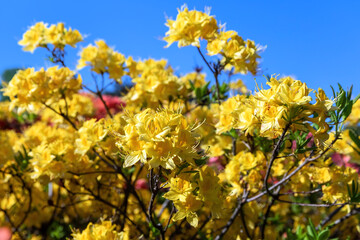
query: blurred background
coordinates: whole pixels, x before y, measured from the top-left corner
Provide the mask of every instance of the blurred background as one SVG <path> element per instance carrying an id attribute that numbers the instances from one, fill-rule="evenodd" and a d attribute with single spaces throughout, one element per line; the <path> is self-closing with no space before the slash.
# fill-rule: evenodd
<path id="1" fill-rule="evenodd" d="M 189 9 L 203 10 L 207 6 L 211 7 L 211 15 L 215 15 L 218 22 L 226 23 L 226 30 L 236 30 L 244 39 L 248 38 L 267 48 L 262 54 L 261 71 L 257 76 L 239 76 L 251 91 L 255 89 L 255 81 L 263 85 L 266 81 L 265 76 L 273 74 L 288 75 L 307 83 L 309 87 L 315 89 L 321 87 L 332 97 L 330 86 L 339 83 L 346 89 L 353 85 L 355 94 L 360 94 L 360 69 L 358 57 L 360 53 L 360 1 L 221 1 L 209 0 L 207 1 L 187 1 Z M 23 1 L 2 1 L 0 9 L 0 54 L 0 73 L 3 80 L 11 78 L 14 69 L 30 67 L 40 68 L 51 64 L 46 60 L 47 52 L 43 49 L 37 49 L 34 53 L 24 52 L 17 43 L 28 28 L 39 21 L 53 24 L 64 21 L 66 27 L 77 29 L 86 37 L 78 49 L 67 48 L 66 63 L 71 69 L 75 69 L 80 48 L 84 47 L 98 39 L 103 39 L 110 45 L 127 57 L 132 56 L 136 59 L 153 58 L 157 59 L 166 58 L 179 75 L 193 71 L 196 66 L 204 66 L 204 70 L 207 71 L 196 49 L 190 46 L 179 49 L 175 43 L 170 48 L 163 48 L 167 44 L 162 40 L 167 30 L 165 23 L 167 18 L 176 18 L 177 9 L 187 2 L 179 1 L 73 1 L 66 0 L 58 1 Z M 85 82 L 91 85 L 92 79 L 86 67 L 81 73 Z M 208 81 L 213 79 L 208 71 Z"/>

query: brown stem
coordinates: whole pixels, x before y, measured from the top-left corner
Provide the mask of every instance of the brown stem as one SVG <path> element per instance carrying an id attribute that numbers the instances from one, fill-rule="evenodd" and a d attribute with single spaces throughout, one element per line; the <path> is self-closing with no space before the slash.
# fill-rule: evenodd
<path id="1" fill-rule="evenodd" d="M 321 222 L 316 228 L 318 230 L 324 226 L 326 224 L 346 205 L 346 203 L 344 203 L 341 205 L 336 209 L 332 212 L 322 221 Z"/>
<path id="2" fill-rule="evenodd" d="M 245 217 L 244 213 L 243 208 L 240 208 L 240 215 L 243 225 L 245 232 L 248 238 L 248 239 L 252 240 L 252 239 L 246 224 Z"/>
<path id="3" fill-rule="evenodd" d="M 164 230 L 162 224 L 160 223 L 156 223 L 153 218 L 152 213 L 153 207 L 155 200 L 160 188 L 159 187 L 159 176 L 158 174 L 154 174 L 154 169 L 150 169 L 149 178 L 149 186 L 151 194 L 151 196 L 148 207 L 148 214 L 149 218 L 148 219 L 150 223 L 160 231 L 162 240 L 165 240 Z"/>
<path id="4" fill-rule="evenodd" d="M 76 123 L 73 123 L 69 117 L 65 114 L 61 112 L 56 111 L 54 108 L 44 102 L 42 102 L 44 106 L 51 110 L 55 113 L 61 116 L 65 120 L 76 130 L 78 130 L 78 129 L 75 124 Z"/>
<path id="5" fill-rule="evenodd" d="M 310 191 L 305 191 L 293 192 L 281 193 L 277 194 L 280 196 L 285 195 L 292 195 L 299 194 L 303 195 L 316 193 L 322 191 L 320 188 Z"/>
<path id="6" fill-rule="evenodd" d="M 245 188 L 244 191 L 243 197 L 241 200 L 239 197 L 237 206 L 225 226 L 223 226 L 221 231 L 219 235 L 216 236 L 214 240 L 218 240 L 222 239 L 222 238 L 226 233 L 234 222 L 236 218 L 240 212 L 243 205 L 246 201 L 248 195 L 250 191 L 247 191 Z"/>
<path id="7" fill-rule="evenodd" d="M 174 204 L 171 209 L 170 215 L 167 223 L 163 231 L 165 235 L 165 231 L 166 232 L 168 228 L 173 215 L 175 211 L 175 209 Z"/>
<path id="8" fill-rule="evenodd" d="M 291 124 L 292 123 L 288 123 L 285 127 L 281 136 L 280 137 L 273 150 L 271 158 L 267 168 L 266 174 L 264 180 L 264 185 L 267 193 L 274 198 L 278 198 L 269 190 L 268 185 L 268 181 L 271 171 L 272 166 L 279 153 L 281 145 L 282 144 L 286 134 Z"/>
<path id="9" fill-rule="evenodd" d="M 119 207 L 104 199 L 99 195 L 95 194 L 92 190 L 83 185 L 78 185 L 81 186 L 90 193 L 85 193 L 83 194 L 89 195 L 95 198 L 93 199 L 96 200 L 105 204 L 115 209 L 120 212 L 120 213 L 124 215 L 124 216 L 140 233 L 145 235 L 145 234 L 139 226 L 134 221 L 129 218 L 127 214 L 122 211 Z M 73 194 L 77 194 L 79 193 L 74 193 L 70 191 L 71 190 L 65 188 L 69 193 Z"/>
<path id="10" fill-rule="evenodd" d="M 337 225 L 341 223 L 352 216 L 360 213 L 360 208 L 354 208 L 356 209 L 352 209 L 348 214 L 332 223 L 329 227 L 330 227 L 330 229 Z"/>
<path id="11" fill-rule="evenodd" d="M 113 118 L 113 116 L 111 112 L 104 99 L 103 98 L 101 91 L 97 91 L 97 95 L 98 95 L 106 110 L 108 115 L 112 118 Z"/>
<path id="12" fill-rule="evenodd" d="M 197 49 L 202 58 L 210 70 L 213 74 L 215 79 L 216 84 L 216 88 L 218 100 L 219 105 L 221 104 L 220 97 L 220 86 L 218 78 L 218 74 L 219 75 L 221 71 L 218 70 L 220 69 L 215 68 L 215 69 L 211 67 L 209 63 L 206 59 L 202 52 L 201 51 L 201 50 L 198 46 Z"/>
<path id="13" fill-rule="evenodd" d="M 263 224 L 261 226 L 261 239 L 265 239 L 265 230 L 267 222 L 267 220 L 269 216 L 271 209 L 271 208 L 274 204 L 276 200 L 275 198 L 272 198 L 271 201 L 268 206 L 265 214 Z"/>
<path id="14" fill-rule="evenodd" d="M 207 218 L 196 232 L 190 239 L 190 240 L 194 240 L 196 237 L 206 225 L 210 220 L 211 218 L 211 216 L 208 216 Z"/>
<path id="15" fill-rule="evenodd" d="M 312 157 L 313 155 L 313 150 L 310 155 L 310 156 L 305 159 L 303 163 L 302 163 L 293 171 L 291 173 L 269 188 L 269 191 L 271 191 L 281 185 L 288 181 L 294 175 L 298 172 L 306 165 L 309 163 L 318 159 L 325 155 L 326 152 L 330 150 L 339 137 L 340 136 L 336 136 L 335 138 L 326 149 L 317 156 L 316 157 Z M 267 191 L 264 191 L 251 198 L 248 198 L 246 202 L 250 202 L 256 200 L 261 197 L 268 193 Z"/>

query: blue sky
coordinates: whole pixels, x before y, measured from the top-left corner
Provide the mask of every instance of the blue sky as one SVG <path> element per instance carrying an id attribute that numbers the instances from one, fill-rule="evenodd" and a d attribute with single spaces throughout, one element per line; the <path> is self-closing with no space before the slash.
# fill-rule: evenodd
<path id="1" fill-rule="evenodd" d="M 187 47 L 179 49 L 175 44 L 168 48 L 163 48 L 166 44 L 161 39 L 167 30 L 165 24 L 166 16 L 175 18 L 179 7 L 187 3 L 190 9 L 203 10 L 206 5 L 212 7 L 211 14 L 216 16 L 217 21 L 226 24 L 228 30 L 236 30 L 244 39 L 249 38 L 262 45 L 267 46 L 266 50 L 262 54 L 261 73 L 257 76 L 240 76 L 251 90 L 255 88 L 254 79 L 259 83 L 265 83 L 263 75 L 270 74 L 291 75 L 305 82 L 312 88 L 322 87 L 331 97 L 329 84 L 335 85 L 339 82 L 346 88 L 353 84 L 355 94 L 360 93 L 360 65 L 359 61 L 360 49 L 360 1 L 249 1 L 217 1 L 213 0 L 203 1 L 106 1 L 78 1 L 74 0 L 50 1 L 3 1 L 0 10 L 0 30 L 1 34 L 0 43 L 0 71 L 14 67 L 33 67 L 38 68 L 49 65 L 46 61 L 46 53 L 43 49 L 37 50 L 33 53 L 23 52 L 17 42 L 28 27 L 39 21 L 50 23 L 65 22 L 66 26 L 77 29 L 88 37 L 80 46 L 85 46 L 97 39 L 104 39 L 108 44 L 127 56 L 131 55 L 137 58 L 166 58 L 179 74 L 189 72 L 197 65 L 204 65 L 195 48 Z M 79 49 L 68 48 L 67 63 L 71 68 L 75 68 Z M 89 81 L 86 69 L 83 75 L 84 81 Z M 209 81 L 212 76 L 208 75 Z"/>

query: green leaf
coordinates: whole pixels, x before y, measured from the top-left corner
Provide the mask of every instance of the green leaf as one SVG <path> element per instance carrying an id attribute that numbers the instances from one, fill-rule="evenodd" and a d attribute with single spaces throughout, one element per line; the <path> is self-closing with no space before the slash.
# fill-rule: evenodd
<path id="1" fill-rule="evenodd" d="M 307 233 L 308 237 L 312 237 L 310 238 L 316 240 L 318 235 L 317 236 L 317 232 L 316 229 L 311 220 L 310 218 L 309 221 L 309 225 L 307 227 Z"/>
<path id="2" fill-rule="evenodd" d="M 235 129 L 232 129 L 229 131 L 229 135 L 233 138 L 237 139 L 238 137 L 238 135 Z"/>
<path id="3" fill-rule="evenodd" d="M 178 167 L 178 170 L 176 174 L 178 174 L 184 169 L 189 166 L 189 164 L 185 162 L 186 163 L 184 163 Z M 195 161 L 196 163 L 196 160 Z"/>
<path id="4" fill-rule="evenodd" d="M 323 230 L 319 233 L 318 238 L 318 240 L 326 240 L 328 239 L 330 235 L 330 231 L 328 229 L 324 229 L 326 230 Z"/>
<path id="5" fill-rule="evenodd" d="M 350 202 L 356 203 L 354 202 L 360 202 L 360 196 L 359 185 L 357 181 L 353 180 L 352 181 L 351 187 L 348 183 L 347 187 L 348 193 L 350 200 Z"/>
<path id="6" fill-rule="evenodd" d="M 356 145 L 360 150 L 360 142 L 359 135 L 352 129 L 349 130 L 349 135 L 351 139 Z"/>
<path id="7" fill-rule="evenodd" d="M 360 94 L 358 95 L 354 98 L 353 103 L 354 103 L 360 98 Z"/>
<path id="8" fill-rule="evenodd" d="M 196 88 L 195 91 L 195 95 L 198 100 L 201 100 L 201 89 L 200 88 Z"/>
<path id="9" fill-rule="evenodd" d="M 200 171 L 194 170 L 191 170 L 187 171 L 182 172 L 184 173 L 198 173 Z"/>
<path id="10" fill-rule="evenodd" d="M 190 80 L 189 79 L 190 88 L 192 91 L 195 90 L 195 86 L 193 82 Z"/>
<path id="11" fill-rule="evenodd" d="M 346 104 L 342 111 L 341 117 L 343 121 L 346 120 L 346 119 L 350 114 L 352 110 L 352 107 L 353 105 L 351 100 L 350 102 Z"/>
<path id="12" fill-rule="evenodd" d="M 197 166 L 201 166 L 205 164 L 206 164 L 208 158 L 206 157 L 204 157 L 200 159 L 195 159 L 195 163 Z"/>

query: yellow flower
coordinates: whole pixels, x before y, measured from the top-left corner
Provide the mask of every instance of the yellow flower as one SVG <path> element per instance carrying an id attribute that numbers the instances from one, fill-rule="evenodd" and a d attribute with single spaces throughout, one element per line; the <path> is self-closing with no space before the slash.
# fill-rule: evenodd
<path id="1" fill-rule="evenodd" d="M 47 27 L 48 24 L 42 22 L 38 22 L 27 31 L 23 35 L 23 39 L 18 42 L 20 45 L 24 46 L 23 50 L 33 52 L 36 48 L 41 47 L 45 47 L 49 44 L 53 44 L 55 48 L 62 49 L 67 45 L 74 47 L 79 42 L 83 40 L 81 35 L 78 30 L 72 30 L 71 28 L 67 29 L 64 27 L 64 23 L 59 23 L 56 25 L 52 25 L 49 27 Z"/>
<path id="2" fill-rule="evenodd" d="M 19 45 L 24 46 L 23 50 L 32 52 L 38 47 L 43 44 L 46 44 L 44 37 L 47 25 L 48 24 L 46 24 L 42 22 L 38 22 L 33 26 L 31 26 L 29 30 L 23 34 L 23 39 L 18 42 Z"/>
<path id="3" fill-rule="evenodd" d="M 102 120 L 96 122 L 96 119 L 92 119 L 85 122 L 78 132 L 79 133 L 79 137 L 80 138 L 76 139 L 75 144 L 76 148 L 75 153 L 80 155 L 82 156 L 93 146 L 100 141 L 104 139 L 108 132 L 108 130 L 104 128 L 104 119 L 100 119 Z"/>
<path id="4" fill-rule="evenodd" d="M 115 80 L 119 83 L 121 83 L 121 78 L 125 75 L 124 68 L 125 63 L 126 59 L 122 54 L 115 51 L 106 44 L 104 40 L 99 40 L 95 42 L 96 46 L 91 45 L 91 44 L 81 50 L 80 57 L 77 68 L 80 69 L 86 66 L 90 66 L 92 71 L 97 72 L 95 73 L 101 74 L 108 73 L 110 78 Z"/>
<path id="5" fill-rule="evenodd" d="M 110 222 L 112 221 L 101 221 L 103 222 L 97 224 L 89 223 L 86 229 L 81 232 L 76 232 L 76 231 L 72 233 L 73 240 L 122 240 L 128 236 L 124 236 L 124 232 L 118 232 L 114 229 L 117 227 Z"/>
<path id="6" fill-rule="evenodd" d="M 192 129 L 188 124 L 184 116 L 166 109 L 155 112 L 151 109 L 147 109 L 127 119 L 126 118 L 127 124 L 124 128 L 124 135 L 120 134 L 117 145 L 125 153 L 125 158 L 124 167 L 129 167 L 140 161 L 144 163 L 148 163 L 150 168 L 154 168 L 161 166 L 167 169 L 174 169 L 177 165 L 184 161 L 193 164 L 193 159 L 197 157 L 194 147 L 197 141 Z"/>
<path id="7" fill-rule="evenodd" d="M 136 85 L 130 89 L 130 90 L 125 97 L 128 107 L 130 105 L 136 107 L 144 106 L 155 109 L 159 107 L 163 107 L 165 103 L 169 103 L 171 100 L 174 102 L 183 96 L 187 96 L 188 90 L 187 86 L 189 83 L 175 76 L 172 68 L 168 65 L 166 60 L 162 60 L 146 59 L 148 60 L 135 62 L 132 60 L 127 63 L 132 65 L 129 73 L 133 78 L 132 82 Z"/>
<path id="8" fill-rule="evenodd" d="M 59 101 L 59 99 L 66 97 L 70 97 L 80 89 L 82 81 L 81 76 L 76 74 L 68 68 L 59 68 L 56 66 L 46 70 L 42 68 L 38 71 L 35 71 L 34 68 L 30 68 L 23 70 L 19 70 L 14 76 L 6 87 L 2 89 L 4 95 L 9 97 L 11 101 L 10 108 L 19 107 L 19 111 L 29 110 L 30 111 L 38 110 L 41 105 L 44 104 L 50 105 Z"/>
<path id="9" fill-rule="evenodd" d="M 185 197 L 184 201 L 174 201 L 174 205 L 178 211 L 178 212 L 175 213 L 173 217 L 173 221 L 177 221 L 186 218 L 187 222 L 193 227 L 197 227 L 198 223 L 198 216 L 195 212 L 201 208 L 203 203 L 197 197 L 190 193 L 187 193 Z"/>
<path id="10" fill-rule="evenodd" d="M 166 24 L 169 28 L 169 30 L 164 38 L 164 40 L 168 43 L 166 47 L 168 47 L 174 42 L 178 41 L 178 47 L 181 47 L 191 45 L 195 46 L 200 47 L 200 39 L 204 39 L 208 40 L 213 38 L 215 33 L 219 30 L 215 18 L 209 15 L 209 10 L 204 13 L 199 11 L 193 10 L 189 11 L 185 5 L 180 9 L 178 9 L 178 14 L 176 20 L 168 19 Z"/>
<path id="11" fill-rule="evenodd" d="M 165 198 L 174 201 L 186 201 L 186 196 L 190 193 L 195 189 L 193 185 L 185 176 L 180 176 L 182 177 L 172 178 L 170 180 L 170 190 L 162 196 Z"/>

